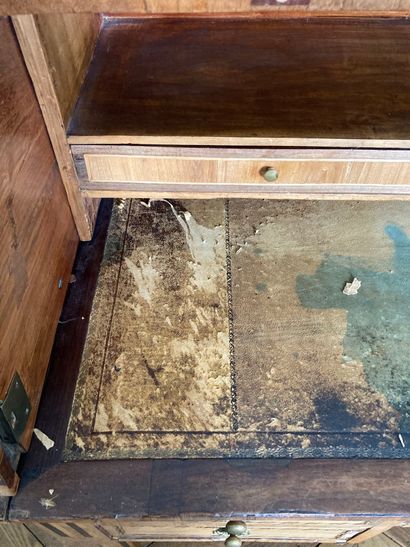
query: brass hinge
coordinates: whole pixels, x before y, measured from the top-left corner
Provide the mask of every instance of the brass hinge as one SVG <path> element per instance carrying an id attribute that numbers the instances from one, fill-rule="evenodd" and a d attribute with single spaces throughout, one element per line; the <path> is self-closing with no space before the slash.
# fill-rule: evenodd
<path id="1" fill-rule="evenodd" d="M 25 429 L 31 410 L 31 405 L 22 381 L 17 371 L 13 377 L 4 400 L 0 402 L 0 438 L 3 442 L 12 443 L 18 443 L 21 436 Z"/>

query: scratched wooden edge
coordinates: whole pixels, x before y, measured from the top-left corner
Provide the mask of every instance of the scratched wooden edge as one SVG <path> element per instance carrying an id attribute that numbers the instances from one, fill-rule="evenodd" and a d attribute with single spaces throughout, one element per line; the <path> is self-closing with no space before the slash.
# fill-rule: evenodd
<path id="1" fill-rule="evenodd" d="M 220 147 L 176 146 L 153 146 L 123 145 L 72 145 L 71 149 L 75 161 L 79 162 L 84 161 L 84 155 L 91 154 L 91 155 L 114 156 L 172 157 L 192 159 L 232 159 L 241 160 L 273 158 L 284 161 L 305 160 L 315 161 L 319 160 L 328 161 L 366 161 L 387 162 L 410 161 L 410 149 L 368 149 L 355 148 L 351 149 L 341 148 L 296 148 L 292 147 L 262 148 L 245 147 L 233 148 Z M 410 140 L 407 146 L 410 148 Z"/>
<path id="2" fill-rule="evenodd" d="M 150 9 L 145 2 L 131 2 L 127 0 L 94 0 L 80 3 L 76 0 L 62 0 L 58 2 L 37 0 L 22 0 L 18 3 L 13 0 L 3 0 L 0 7 L 0 16 L 28 14 L 57 13 L 105 13 L 118 16 L 143 15 L 150 17 L 169 15 L 173 16 L 182 14 L 196 16 L 224 16 L 228 15 L 262 17 L 268 16 L 288 17 L 325 16 L 330 14 L 336 16 L 379 16 L 384 17 L 401 16 L 410 12 L 409 8 L 403 7 L 398 9 L 396 0 L 379 0 L 377 10 L 373 6 L 363 7 L 362 0 L 352 0 L 349 7 L 337 6 L 333 9 L 329 8 L 329 1 L 323 0 L 323 6 L 318 1 L 314 7 L 296 5 L 290 6 L 262 4 L 249 2 L 249 6 L 235 8 L 227 8 L 225 1 L 214 2 L 212 6 L 208 5 L 201 0 L 192 0 L 189 7 L 185 4 L 182 9 L 168 8 L 163 2 L 153 3 Z"/>
<path id="3" fill-rule="evenodd" d="M 61 455 L 65 445 L 65 436 L 90 313 L 111 214 L 111 202 L 105 201 L 100 209 L 94 239 L 81 244 L 74 269 L 79 278 L 68 290 L 62 317 L 79 319 L 59 325 L 36 425 L 56 442 L 54 448 L 47 452 L 38 440 L 34 438 L 29 452 L 23 458 L 20 466 L 21 484 L 17 495 L 11 499 L 8 516 L 10 520 L 44 520 L 113 518 L 126 519 L 153 517 L 180 517 L 188 515 L 193 518 L 219 514 L 225 519 L 233 516 L 256 515 L 294 518 L 304 515 L 326 517 L 336 516 L 397 519 L 410 518 L 410 482 L 404 480 L 410 471 L 410 460 L 372 460 L 326 459 L 316 460 L 278 459 L 126 460 L 62 462 Z M 39 502 L 48 496 L 51 488 L 57 496 L 54 508 L 47 508 Z M 59 411 L 59 420 L 55 419 L 56 407 Z M 308 499 L 302 497 L 309 491 Z"/>
<path id="4" fill-rule="evenodd" d="M 159 146 L 202 146 L 275 147 L 279 149 L 300 148 L 324 148 L 389 150 L 410 149 L 410 139 L 365 139 L 305 137 L 267 137 L 225 136 L 202 136 L 188 135 L 184 136 L 156 135 L 82 135 L 68 134 L 67 139 L 68 143 L 79 150 L 89 147 L 96 149 L 103 146 L 131 146 L 135 145 L 146 146 L 152 145 Z"/>
<path id="5" fill-rule="evenodd" d="M 181 199 L 209 199 L 224 198 L 247 199 L 278 199 L 282 200 L 303 199 L 332 200 L 355 200 L 378 201 L 387 200 L 406 201 L 410 200 L 410 186 L 371 186 L 335 185 L 331 186 L 319 185 L 296 185 L 291 186 L 255 185 L 243 189 L 236 186 L 224 184 L 178 184 L 177 188 L 173 184 L 149 183 L 118 183 L 114 185 L 110 183 L 89 183 L 82 186 L 84 193 L 90 197 L 109 198 L 122 198 Z"/>
<path id="6" fill-rule="evenodd" d="M 141 461 L 110 461 L 66 463 L 55 466 L 31 483 L 23 483 L 17 496 L 11 499 L 8 520 L 107 519 L 121 520 L 155 518 L 205 518 L 213 515 L 224 520 L 243 517 L 280 518 L 360 518 L 410 521 L 410 485 L 403 489 L 404 477 L 410 471 L 410 462 L 402 462 L 401 471 L 395 462 L 385 462 L 389 468 L 390 496 L 376 488 L 381 477 L 369 479 L 374 462 L 349 462 L 350 487 L 341 492 L 342 474 L 348 472 L 342 461 L 334 461 L 332 469 L 320 471 L 320 485 L 304 480 L 308 472 L 316 476 L 318 466 L 324 467 L 322 462 L 303 461 L 299 460 L 287 461 L 260 460 L 236 461 L 145 460 Z M 367 499 L 356 500 L 355 482 L 366 482 L 369 492 Z M 55 499 L 55 506 L 48 507 L 40 501 L 49 498 Z M 383 506 L 373 499 L 379 495 L 383 496 Z M 303 492 L 297 489 L 299 478 L 304 486 Z M 379 476 L 387 476 L 380 465 Z M 276 498 L 280 482 L 281 500 Z M 395 485 L 391 476 L 398 471 Z M 53 496 L 49 495 L 50 485 L 54 491 Z M 276 478 L 269 483 L 269 476 Z M 267 495 L 271 503 L 266 504 Z M 259 504 L 258 499 L 266 500 Z"/>

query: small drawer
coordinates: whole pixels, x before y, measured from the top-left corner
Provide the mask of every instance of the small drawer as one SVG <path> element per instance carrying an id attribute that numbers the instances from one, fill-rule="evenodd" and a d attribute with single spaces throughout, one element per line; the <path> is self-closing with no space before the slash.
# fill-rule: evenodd
<path id="1" fill-rule="evenodd" d="M 366 192 L 371 193 L 410 193 L 410 152 L 406 150 L 387 151 L 383 150 L 307 149 L 278 149 L 163 147 L 121 146 L 71 146 L 83 189 L 112 186 L 114 192 L 117 183 L 121 188 L 140 184 L 158 191 L 157 185 L 165 185 L 178 191 L 183 187 L 197 188 L 201 193 L 206 189 L 225 189 L 252 194 L 252 188 L 257 188 L 258 192 L 266 188 L 290 191 L 307 187 L 314 187 L 312 191 L 337 192 L 347 188 L 352 193 Z"/>
<path id="2" fill-rule="evenodd" d="M 344 543 L 351 538 L 370 527 L 372 523 L 358 519 L 300 518 L 287 517 L 282 519 L 278 518 L 247 518 L 245 524 L 247 530 L 238 536 L 244 541 L 244 547 L 247 542 L 256 541 L 265 543 L 270 541 L 315 543 L 320 542 Z M 196 541 L 214 541 L 216 546 L 223 547 L 224 543 L 228 536 L 226 532 L 226 523 L 222 519 L 180 518 L 173 519 L 148 519 L 136 521 L 121 522 L 120 529 L 116 523 L 101 523 L 109 537 L 118 541 L 136 541 L 155 542 L 160 540 L 173 542 Z"/>

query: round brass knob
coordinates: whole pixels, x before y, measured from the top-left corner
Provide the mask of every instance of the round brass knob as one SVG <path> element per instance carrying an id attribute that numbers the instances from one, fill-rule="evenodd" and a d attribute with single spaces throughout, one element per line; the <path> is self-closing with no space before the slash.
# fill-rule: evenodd
<path id="1" fill-rule="evenodd" d="M 247 531 L 247 527 L 244 521 L 229 521 L 226 525 L 224 531 L 230 535 L 225 541 L 225 547 L 241 547 L 243 541 L 237 536 L 245 535 Z"/>
<path id="2" fill-rule="evenodd" d="M 245 534 L 247 530 L 247 527 L 244 521 L 229 521 L 226 525 L 226 532 L 230 535 L 234 535 L 236 536 Z"/>
<path id="3" fill-rule="evenodd" d="M 268 167 L 263 167 L 260 171 L 261 175 L 262 175 L 266 182 L 273 182 L 277 180 L 279 175 L 278 171 L 275 168 L 267 166 Z"/>
<path id="4" fill-rule="evenodd" d="M 224 544 L 225 546 L 226 547 L 241 547 L 242 545 L 242 540 L 236 536 L 235 535 L 231 535 L 226 539 Z"/>

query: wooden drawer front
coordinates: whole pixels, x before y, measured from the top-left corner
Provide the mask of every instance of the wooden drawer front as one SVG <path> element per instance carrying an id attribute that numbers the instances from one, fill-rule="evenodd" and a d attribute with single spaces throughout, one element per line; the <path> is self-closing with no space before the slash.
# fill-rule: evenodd
<path id="1" fill-rule="evenodd" d="M 105 151 L 103 146 L 98 152 L 85 150 L 83 156 L 83 170 L 86 180 L 90 182 L 121 182 L 164 183 L 182 184 L 186 183 L 207 184 L 273 184 L 277 185 L 300 184 L 410 185 L 410 155 L 408 151 L 316 150 L 292 150 L 280 151 L 276 150 L 228 149 L 183 149 L 128 147 L 128 151 Z M 278 175 L 276 181 L 266 182 L 262 172 L 268 167 L 275 169 Z"/>
<path id="2" fill-rule="evenodd" d="M 342 543 L 372 526 L 367 521 L 357 521 L 321 519 L 300 519 L 284 518 L 282 519 L 245 519 L 248 530 L 243 540 L 250 541 L 324 542 L 338 542 Z M 101 522 L 101 526 L 112 539 L 123 541 L 180 541 L 214 541 L 221 546 L 228 535 L 221 532 L 227 521 L 207 520 L 192 520 L 188 519 L 150 519 L 134 522 L 110 523 L 106 521 Z"/>
<path id="3" fill-rule="evenodd" d="M 179 147 L 88 145 L 72 145 L 72 151 L 82 190 L 92 197 L 157 197 L 204 198 L 220 197 L 332 199 L 410 199 L 410 150 L 284 149 Z M 263 175 L 266 168 L 273 168 L 277 175 L 273 180 Z"/>

